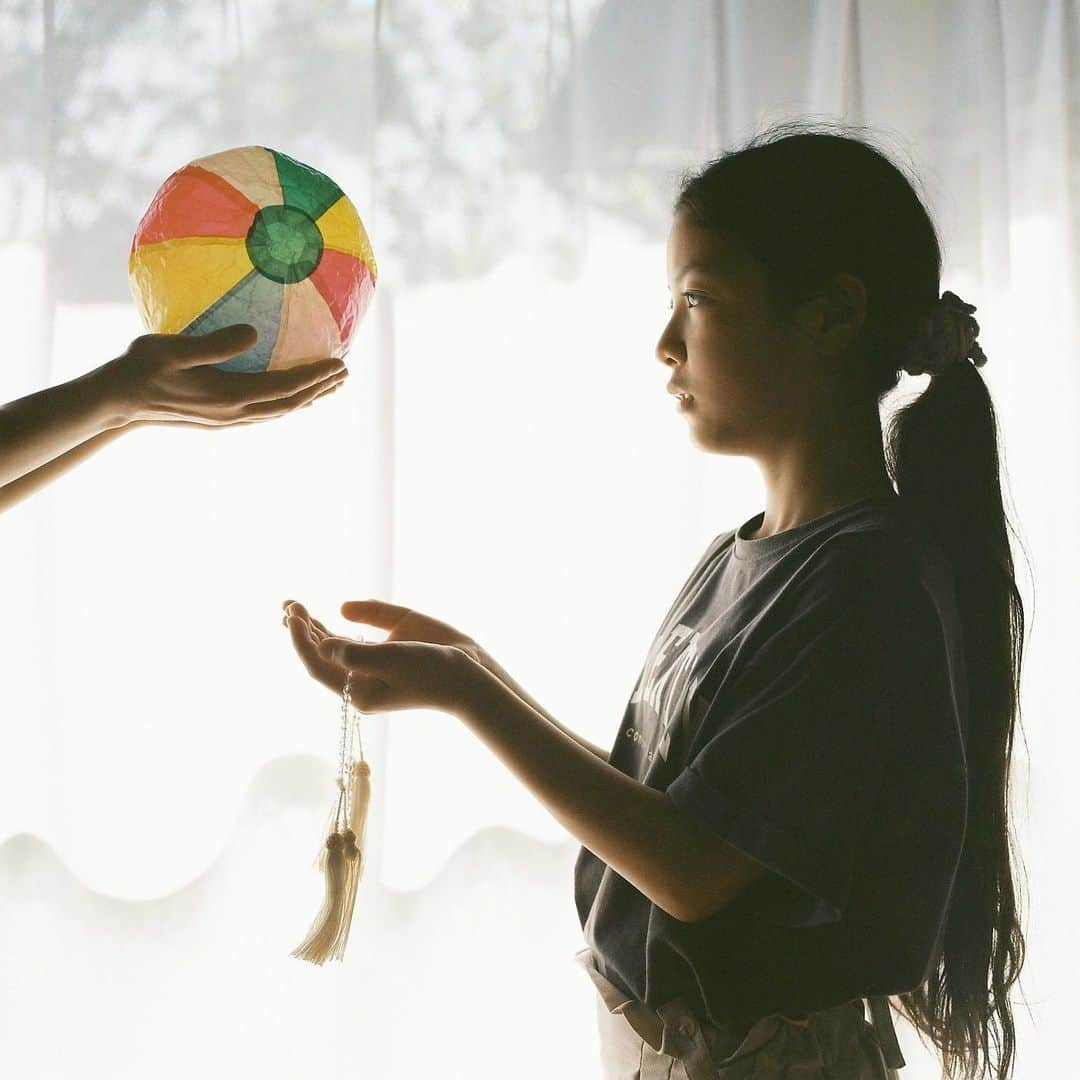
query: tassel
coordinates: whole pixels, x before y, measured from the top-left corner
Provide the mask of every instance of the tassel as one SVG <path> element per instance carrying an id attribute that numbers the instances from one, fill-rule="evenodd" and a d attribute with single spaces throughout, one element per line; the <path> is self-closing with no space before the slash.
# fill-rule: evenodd
<path id="1" fill-rule="evenodd" d="M 360 760 L 352 761 L 353 726 L 350 722 L 351 671 L 346 673 L 342 696 L 342 723 L 339 770 L 337 779 L 338 799 L 327 831 L 328 836 L 315 861 L 325 877 L 324 903 L 305 940 L 290 955 L 321 965 L 328 959 L 342 960 L 350 931 L 358 886 L 364 869 L 363 847 L 370 796 L 370 769 L 360 750 Z"/>
<path id="2" fill-rule="evenodd" d="M 370 767 L 367 761 L 362 758 L 353 765 L 351 780 L 350 826 L 362 856 L 371 789 L 370 782 Z"/>
<path id="3" fill-rule="evenodd" d="M 348 868 L 346 894 L 343 902 L 339 933 L 335 946 L 336 957 L 341 960 L 348 940 L 358 887 L 364 868 L 364 839 L 370 795 L 370 765 L 362 759 L 353 763 L 350 770 L 350 827 L 345 830 L 343 850 Z"/>
<path id="4" fill-rule="evenodd" d="M 355 836 L 351 829 L 347 829 L 344 834 L 343 853 L 346 865 L 346 878 L 345 891 L 337 933 L 332 948 L 334 959 L 342 960 L 350 931 L 360 875 L 360 853 L 355 843 Z"/>
<path id="5" fill-rule="evenodd" d="M 346 788 L 344 778 L 338 777 L 337 784 L 339 794 L 337 803 L 329 818 L 325 832 L 328 837 L 335 833 L 342 833 L 342 823 L 347 821 L 346 806 Z M 316 863 L 318 870 L 325 873 L 327 866 L 328 848 L 325 843 L 320 848 Z"/>
<path id="6" fill-rule="evenodd" d="M 306 939 L 291 955 L 321 965 L 332 955 L 339 934 L 348 880 L 348 865 L 344 851 L 345 841 L 341 834 L 334 832 L 327 838 L 325 866 L 326 889 L 322 908 L 316 918 Z"/>

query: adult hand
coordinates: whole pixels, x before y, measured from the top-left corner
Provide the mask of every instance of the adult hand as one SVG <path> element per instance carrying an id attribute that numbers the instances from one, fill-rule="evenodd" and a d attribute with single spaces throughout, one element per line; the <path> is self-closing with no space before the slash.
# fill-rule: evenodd
<path id="1" fill-rule="evenodd" d="M 350 620 L 390 631 L 384 642 L 372 643 L 334 636 L 297 601 L 285 601 L 283 623 L 289 627 L 295 649 L 310 674 L 336 694 L 341 694 L 347 670 L 354 672 L 350 696 L 358 709 L 365 712 L 417 708 L 434 708 L 456 713 L 468 704 L 470 688 L 469 669 L 482 667 L 483 653 L 477 643 L 448 624 L 401 606 L 377 600 L 346 601 L 340 611 Z"/>
<path id="2" fill-rule="evenodd" d="M 208 366 L 249 349 L 258 340 L 255 327 L 236 323 L 205 335 L 144 335 L 134 340 L 124 354 L 95 371 L 107 398 L 111 401 L 120 425 L 154 423 L 180 424 L 186 426 L 217 427 L 264 421 L 312 404 L 315 400 L 338 389 L 349 373 L 340 358 L 326 358 L 287 370 L 258 373 L 225 372 Z"/>

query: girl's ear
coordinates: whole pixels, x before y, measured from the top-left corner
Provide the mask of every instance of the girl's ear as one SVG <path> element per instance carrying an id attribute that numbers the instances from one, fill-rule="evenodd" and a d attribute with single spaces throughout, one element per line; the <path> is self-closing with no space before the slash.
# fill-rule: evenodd
<path id="1" fill-rule="evenodd" d="M 823 356 L 837 356 L 847 352 L 857 339 L 866 317 L 866 290 L 859 278 L 843 271 L 831 275 L 821 292 L 797 305 L 793 312 L 793 319 L 800 332 L 812 342 L 816 352 Z"/>
<path id="2" fill-rule="evenodd" d="M 838 355 L 850 349 L 858 338 L 866 317 L 867 303 L 865 286 L 859 278 L 846 272 L 838 272 L 831 276 L 822 295 L 823 315 L 821 338 L 822 353 L 826 355 Z"/>

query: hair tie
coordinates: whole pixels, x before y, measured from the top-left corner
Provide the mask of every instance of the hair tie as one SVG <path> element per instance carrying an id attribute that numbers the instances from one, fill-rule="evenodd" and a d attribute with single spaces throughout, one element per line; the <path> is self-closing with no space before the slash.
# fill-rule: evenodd
<path id="1" fill-rule="evenodd" d="M 936 375 L 964 360 L 970 359 L 977 368 L 983 366 L 988 359 L 977 341 L 979 325 L 972 315 L 978 308 L 965 302 L 953 292 L 947 290 L 935 303 L 928 314 L 920 319 L 916 336 L 909 349 L 902 369 L 912 375 L 925 374 Z"/>

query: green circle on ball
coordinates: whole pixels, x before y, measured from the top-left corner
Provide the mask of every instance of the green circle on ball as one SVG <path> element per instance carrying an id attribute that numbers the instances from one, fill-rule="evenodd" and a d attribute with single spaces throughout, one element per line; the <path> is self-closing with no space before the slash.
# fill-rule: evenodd
<path id="1" fill-rule="evenodd" d="M 254 266 L 260 273 L 274 281 L 285 284 L 292 284 L 306 279 L 318 266 L 324 247 L 322 235 L 313 219 L 303 211 L 293 206 L 281 204 L 261 208 L 255 217 L 246 237 L 246 248 Z"/>

